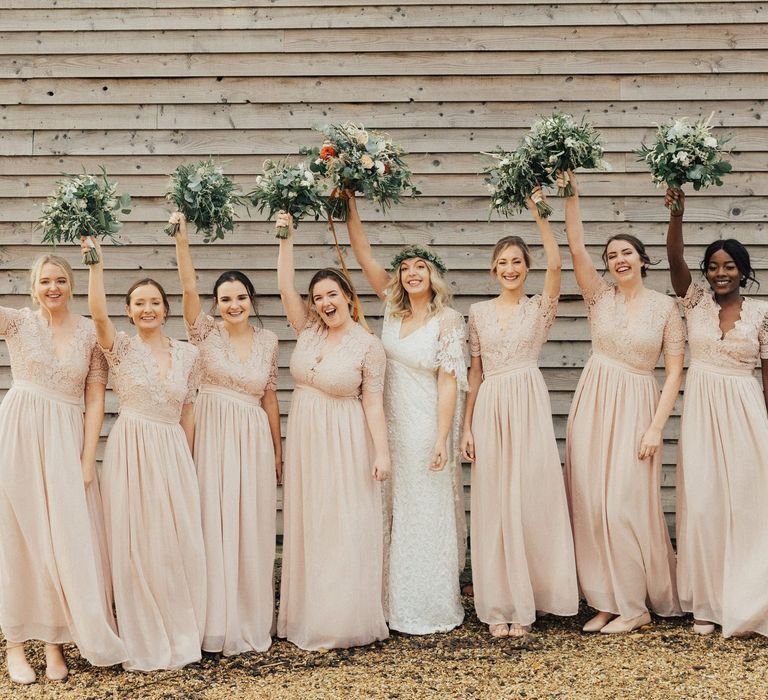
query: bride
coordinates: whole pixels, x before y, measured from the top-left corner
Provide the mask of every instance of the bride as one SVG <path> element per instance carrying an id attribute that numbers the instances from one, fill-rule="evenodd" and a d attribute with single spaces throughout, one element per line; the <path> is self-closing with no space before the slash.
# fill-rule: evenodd
<path id="1" fill-rule="evenodd" d="M 374 259 L 357 210 L 354 196 L 350 193 L 347 224 L 352 249 L 376 295 L 386 303 L 382 339 L 387 357 L 384 397 L 392 465 L 392 481 L 385 498 L 385 553 L 386 606 L 390 628 L 410 635 L 449 631 L 462 623 L 464 615 L 459 589 L 459 573 L 464 568 L 466 535 L 461 468 L 457 450 L 460 395 L 466 390 L 465 327 L 462 315 L 449 306 L 451 296 L 442 275 L 447 271 L 440 257 L 420 246 L 408 246 L 393 259 L 390 273 Z"/>

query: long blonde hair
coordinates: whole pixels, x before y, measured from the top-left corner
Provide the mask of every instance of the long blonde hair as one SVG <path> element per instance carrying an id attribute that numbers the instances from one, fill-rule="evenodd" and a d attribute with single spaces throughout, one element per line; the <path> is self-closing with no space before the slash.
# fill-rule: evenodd
<path id="1" fill-rule="evenodd" d="M 63 272 L 68 281 L 70 288 L 70 292 L 74 292 L 74 274 L 71 266 L 67 260 L 53 254 L 43 254 L 36 259 L 30 269 L 30 295 L 34 304 L 40 303 L 36 295 L 35 287 L 39 280 L 42 269 L 45 265 L 50 263 L 59 267 Z"/>
<path id="2" fill-rule="evenodd" d="M 432 295 L 427 308 L 427 318 L 439 315 L 444 308 L 450 307 L 452 300 L 450 290 L 441 273 L 431 261 L 419 257 L 426 265 L 430 275 L 430 284 Z M 391 271 L 390 281 L 387 287 L 387 297 L 390 307 L 390 314 L 396 318 L 403 318 L 412 312 L 410 300 L 407 292 L 402 283 L 400 265 Z"/>

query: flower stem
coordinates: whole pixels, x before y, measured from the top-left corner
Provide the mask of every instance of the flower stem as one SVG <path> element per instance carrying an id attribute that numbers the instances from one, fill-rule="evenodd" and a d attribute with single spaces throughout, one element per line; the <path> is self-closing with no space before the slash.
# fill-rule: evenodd
<path id="1" fill-rule="evenodd" d="M 289 226 L 280 226 L 276 228 L 276 238 L 281 239 L 287 239 L 289 234 Z"/>

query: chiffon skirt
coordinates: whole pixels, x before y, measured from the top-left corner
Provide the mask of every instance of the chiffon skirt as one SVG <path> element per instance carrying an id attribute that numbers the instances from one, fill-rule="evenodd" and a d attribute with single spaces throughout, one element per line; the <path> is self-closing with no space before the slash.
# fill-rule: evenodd
<path id="1" fill-rule="evenodd" d="M 676 589 L 675 561 L 660 498 L 661 450 L 652 459 L 640 460 L 638 454 L 641 438 L 651 423 L 659 398 L 659 389 L 652 372 L 642 372 L 602 356 L 592 355 L 586 365 L 577 387 L 568 421 L 566 456 L 566 483 L 572 522 L 579 586 L 589 605 L 597 610 L 634 618 L 649 609 L 662 616 L 681 615 Z"/>
<path id="2" fill-rule="evenodd" d="M 485 376 L 475 403 L 472 426 L 476 460 L 472 468 L 471 508 L 472 564 L 475 608 L 479 619 L 488 624 L 508 623 L 533 624 L 538 610 L 560 615 L 575 615 L 578 611 L 578 593 L 573 545 L 562 471 L 553 428 L 549 395 L 541 373 L 534 362 Z"/>
<path id="3" fill-rule="evenodd" d="M 207 568 L 207 614 L 202 649 L 231 655 L 251 650 L 264 651 L 269 648 L 274 627 L 274 564 L 276 533 L 276 482 L 273 444 L 267 417 L 257 398 L 220 387 L 202 386 L 195 405 L 196 426 L 194 454 L 199 484 Z"/>
<path id="4" fill-rule="evenodd" d="M 678 517 L 678 581 L 682 608 L 697 618 L 721 624 L 724 636 L 752 632 L 768 635 L 768 444 L 768 419 L 761 385 L 751 372 L 708 366 L 693 362 L 687 373 L 677 474 Z"/>
<path id="5" fill-rule="evenodd" d="M 206 611 L 206 573 L 197 478 L 185 434 L 179 423 L 165 422 L 124 408 L 111 430 L 105 452 L 102 481 L 105 518 L 111 561 L 118 629 L 128 651 L 125 669 L 144 671 L 179 668 L 200 659 Z"/>
<path id="6" fill-rule="evenodd" d="M 80 402 L 57 392 L 25 382 L 15 382 L 0 408 L 0 623 L 4 635 L 10 643 L 36 639 L 51 643 L 75 642 L 81 653 L 91 664 L 105 666 L 121 663 L 126 657 L 125 647 L 118 638 L 113 615 L 98 484 L 96 480 L 84 489 L 80 456 L 83 444 L 83 415 Z"/>
<path id="7" fill-rule="evenodd" d="M 287 429 L 284 478 L 284 540 L 278 634 L 304 649 L 341 648 L 368 644 L 389 637 L 382 606 L 382 520 L 380 487 L 372 477 L 367 429 L 361 403 L 357 398 L 336 398 L 312 388 L 298 385 L 294 391 Z"/>

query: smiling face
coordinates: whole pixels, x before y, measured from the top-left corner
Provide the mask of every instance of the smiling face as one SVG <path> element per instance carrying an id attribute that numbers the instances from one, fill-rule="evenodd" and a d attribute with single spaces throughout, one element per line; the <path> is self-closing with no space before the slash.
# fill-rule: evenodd
<path id="1" fill-rule="evenodd" d="M 131 321 L 139 330 L 150 331 L 160 328 L 164 323 L 167 313 L 162 294 L 154 284 L 142 284 L 134 289 L 130 296 L 130 303 L 125 309 Z"/>
<path id="2" fill-rule="evenodd" d="M 706 277 L 711 287 L 716 294 L 721 296 L 733 293 L 739 293 L 742 275 L 734 259 L 723 249 L 715 251 L 710 258 L 705 271 Z"/>
<path id="3" fill-rule="evenodd" d="M 71 281 L 65 270 L 58 265 L 49 262 L 42 265 L 34 285 L 33 294 L 34 299 L 40 304 L 42 308 L 51 313 L 58 311 L 67 306 L 72 292 Z"/>
<path id="4" fill-rule="evenodd" d="M 431 278 L 429 268 L 426 262 L 421 258 L 416 257 L 406 259 L 401 262 L 399 270 L 400 282 L 407 293 L 410 297 L 431 294 Z"/>
<path id="5" fill-rule="evenodd" d="M 619 283 L 626 283 L 642 278 L 642 273 L 644 264 L 637 250 L 630 242 L 620 239 L 615 239 L 608 244 L 605 254 L 607 268 L 612 277 Z"/>
<path id="6" fill-rule="evenodd" d="M 244 284 L 238 281 L 228 281 L 220 284 L 217 290 L 217 306 L 219 313 L 224 321 L 232 324 L 247 323 L 252 309 L 252 301 Z"/>
<path id="7" fill-rule="evenodd" d="M 528 272 L 528 267 L 523 251 L 516 245 L 509 245 L 499 253 L 494 262 L 494 269 L 496 277 L 503 289 L 510 291 L 515 291 L 521 289 L 524 285 Z"/>
<path id="8" fill-rule="evenodd" d="M 314 306 L 321 319 L 329 329 L 343 327 L 350 319 L 350 300 L 343 292 L 338 282 L 330 278 L 323 278 L 316 282 L 311 289 L 311 299 Z"/>

